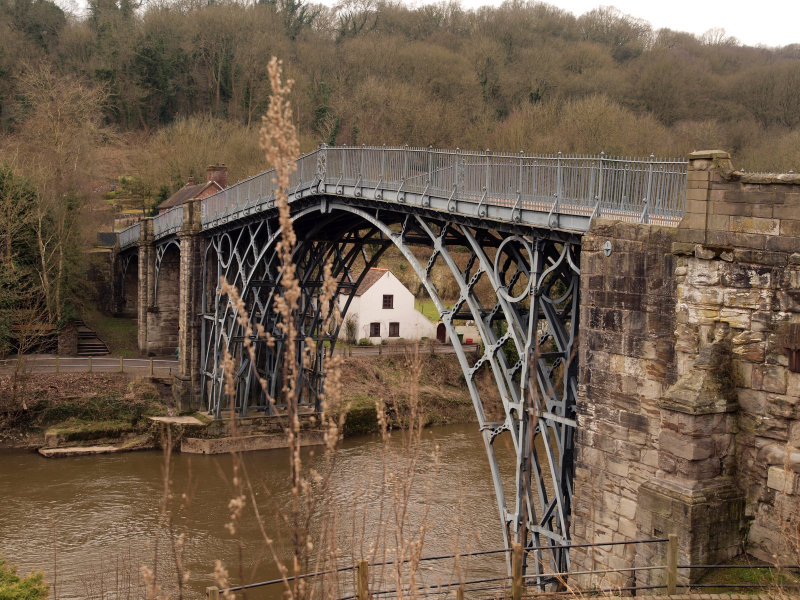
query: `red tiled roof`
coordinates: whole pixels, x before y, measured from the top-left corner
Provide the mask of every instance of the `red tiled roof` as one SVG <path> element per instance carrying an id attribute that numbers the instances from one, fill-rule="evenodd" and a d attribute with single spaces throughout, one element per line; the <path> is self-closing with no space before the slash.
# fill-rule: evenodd
<path id="1" fill-rule="evenodd" d="M 388 272 L 388 269 L 384 268 L 378 268 L 372 267 L 367 273 L 355 292 L 355 296 L 361 296 L 379 280 L 384 274 Z M 358 280 L 361 275 L 360 273 L 353 277 L 354 281 Z"/>
<path id="2" fill-rule="evenodd" d="M 188 184 L 183 187 L 158 206 L 159 211 L 183 204 L 185 202 L 198 196 L 210 186 L 220 187 L 215 181 L 208 181 L 200 184 Z"/>

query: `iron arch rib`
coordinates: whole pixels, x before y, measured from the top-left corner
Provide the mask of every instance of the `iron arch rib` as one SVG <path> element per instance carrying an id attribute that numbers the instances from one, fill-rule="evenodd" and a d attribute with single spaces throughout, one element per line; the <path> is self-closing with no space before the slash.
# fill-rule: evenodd
<path id="1" fill-rule="evenodd" d="M 487 453 L 505 542 L 518 541 L 535 550 L 529 555 L 528 568 L 542 587 L 553 579 L 547 574 L 568 570 L 568 551 L 559 547 L 569 544 L 577 363 L 579 239 L 516 225 L 456 218 L 423 210 L 389 210 L 326 196 L 296 212 L 294 219 L 298 241 L 294 258 L 303 288 L 301 308 L 296 315 L 301 340 L 276 340 L 272 347 L 260 343 L 254 362 L 240 352 L 242 330 L 232 306 L 215 293 L 221 275 L 239 288 L 253 321 L 275 334 L 272 301 L 280 291 L 280 270 L 273 252 L 279 231 L 272 220 L 256 220 L 214 233 L 207 244 L 205 274 L 204 389 L 210 412 L 219 415 L 225 407 L 219 357 L 225 347 L 237 358 L 235 409 L 242 415 L 253 409 L 270 411 L 255 375 L 267 380 L 273 399 L 285 343 L 313 344 L 310 368 L 302 374 L 311 406 L 324 381 L 325 343 L 333 350 L 340 326 L 327 329 L 321 319 L 320 282 L 324 265 L 330 263 L 340 291 L 359 285 L 353 271 L 364 273 L 393 244 L 408 262 L 433 301 L 452 342 L 471 397 Z M 467 355 L 459 340 L 455 327 L 466 320 L 473 322 L 482 343 L 478 355 Z M 496 385 L 498 402 L 481 395 L 477 381 L 487 371 Z M 446 291 L 435 275 L 447 272 L 454 285 Z M 504 443 L 514 450 L 513 460 L 497 449 Z M 346 316 L 350 301 L 342 306 L 342 317 Z"/>

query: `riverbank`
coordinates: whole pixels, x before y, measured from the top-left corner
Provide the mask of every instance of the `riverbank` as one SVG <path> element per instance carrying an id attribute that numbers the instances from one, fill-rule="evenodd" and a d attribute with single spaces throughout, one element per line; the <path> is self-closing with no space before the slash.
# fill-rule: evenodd
<path id="1" fill-rule="evenodd" d="M 117 373 L 35 373 L 15 380 L 13 375 L 0 375 L 0 389 L 5 390 L 0 399 L 0 448 L 38 449 L 47 446 L 112 444 L 126 450 L 158 447 L 160 427 L 147 418 L 171 414 L 171 396 L 167 378 L 154 380 Z M 379 431 L 376 402 L 383 403 L 390 428 L 404 427 L 411 390 L 409 359 L 400 355 L 370 357 L 350 357 L 343 361 L 341 374 L 345 404 L 349 407 L 344 429 L 345 437 Z M 456 356 L 424 353 L 420 358 L 419 378 L 416 386 L 421 417 L 426 426 L 475 422 L 475 412 Z M 497 392 L 488 372 L 478 382 L 481 395 L 490 406 L 501 407 Z M 193 428 L 192 436 L 207 438 L 226 435 L 218 424 L 204 433 Z M 206 426 L 211 421 L 200 415 Z"/>
<path id="2" fill-rule="evenodd" d="M 150 427 L 147 417 L 166 414 L 169 407 L 157 381 L 150 381 L 119 374 L 72 373 L 49 374 L 38 373 L 18 376 L 10 375 L 0 376 L 0 387 L 3 391 L 0 401 L 0 448 L 39 448 L 51 443 L 54 436 L 64 442 L 77 443 L 111 439 L 120 444 L 129 444 L 130 450 L 139 447 L 152 447 L 148 434 Z"/>

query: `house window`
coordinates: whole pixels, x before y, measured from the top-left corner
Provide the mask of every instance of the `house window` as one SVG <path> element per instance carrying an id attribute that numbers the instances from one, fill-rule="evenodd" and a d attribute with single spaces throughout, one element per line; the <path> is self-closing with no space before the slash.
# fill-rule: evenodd
<path id="1" fill-rule="evenodd" d="M 372 322 L 374 323 L 370 323 L 370 337 L 380 337 L 380 323 L 378 322 Z"/>
<path id="2" fill-rule="evenodd" d="M 389 337 L 399 337 L 399 323 L 397 322 L 390 322 L 389 325 Z"/>
<path id="3" fill-rule="evenodd" d="M 393 309 L 393 295 L 383 295 L 383 301 L 382 308 L 385 309 Z"/>

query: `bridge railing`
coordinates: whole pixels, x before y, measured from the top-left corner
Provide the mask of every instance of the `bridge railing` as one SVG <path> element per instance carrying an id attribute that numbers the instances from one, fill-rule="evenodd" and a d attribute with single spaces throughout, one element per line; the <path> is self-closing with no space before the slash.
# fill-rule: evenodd
<path id="1" fill-rule="evenodd" d="M 339 186 L 395 192 L 403 192 L 563 214 L 592 215 L 606 214 L 615 218 L 677 224 L 685 210 L 687 161 L 678 159 L 634 158 L 607 157 L 603 154 L 593 156 L 535 155 L 449 150 L 414 147 L 323 147 L 299 158 L 290 183 L 290 196 L 320 184 L 335 186 L 338 194 Z M 274 200 L 275 186 L 273 171 L 267 171 L 238 183 L 203 200 L 203 225 Z"/>
<path id="2" fill-rule="evenodd" d="M 273 201 L 275 197 L 276 185 L 274 180 L 275 170 L 269 170 L 243 180 L 202 200 L 202 220 L 203 224 L 237 213 L 250 210 L 259 205 Z M 290 193 L 300 188 L 307 188 L 322 180 L 317 174 L 317 161 L 321 157 L 320 150 L 316 150 L 308 154 L 301 156 L 297 162 L 297 168 L 290 178 Z"/>
<path id="3" fill-rule="evenodd" d="M 153 234 L 156 239 L 177 232 L 183 224 L 183 205 L 178 205 L 160 214 L 153 218 Z"/>
<path id="4" fill-rule="evenodd" d="M 119 232 L 118 236 L 120 248 L 124 249 L 134 245 L 139 241 L 141 232 L 141 223 L 136 223 Z"/>

